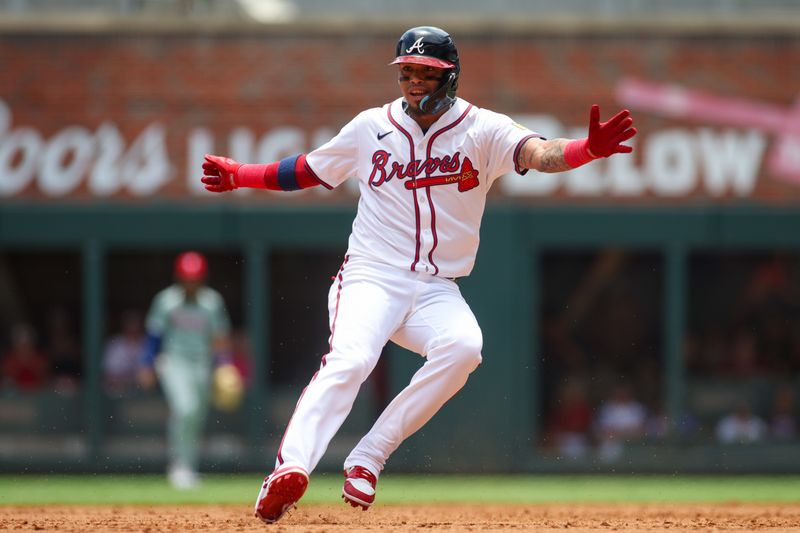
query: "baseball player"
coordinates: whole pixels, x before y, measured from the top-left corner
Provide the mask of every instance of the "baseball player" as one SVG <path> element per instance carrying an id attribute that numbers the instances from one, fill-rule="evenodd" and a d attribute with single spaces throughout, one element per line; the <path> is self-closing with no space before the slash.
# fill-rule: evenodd
<path id="1" fill-rule="evenodd" d="M 471 310 L 461 295 L 456 280 L 471 273 L 478 246 L 480 224 L 488 191 L 495 179 L 511 170 L 523 175 L 530 169 L 545 172 L 567 171 L 601 157 L 633 151 L 623 143 L 636 133 L 627 109 L 601 124 L 597 105 L 591 107 L 588 137 L 581 139 L 545 139 L 503 115 L 477 107 L 456 96 L 460 72 L 459 55 L 451 36 L 437 27 L 415 27 L 401 35 L 392 64 L 396 65 L 401 97 L 388 104 L 359 113 L 333 139 L 314 151 L 267 164 L 242 164 L 226 157 L 206 155 L 202 181 L 210 192 L 225 192 L 244 186 L 288 191 L 316 186 L 332 189 L 350 178 L 359 181 L 360 198 L 346 255 L 329 291 L 330 349 L 297 403 L 278 450 L 274 471 L 264 480 L 255 505 L 255 515 L 267 523 L 275 522 L 303 496 L 312 472 L 353 405 L 360 386 L 374 368 L 384 345 L 390 340 L 427 359 L 406 388 L 395 397 L 344 462 L 343 498 L 352 505 L 366 509 L 374 502 L 377 480 L 388 458 L 406 438 L 422 427 L 463 385 L 481 361 L 482 333 Z"/>
<path id="2" fill-rule="evenodd" d="M 191 251 L 180 254 L 176 259 L 174 268 L 176 283 L 159 292 L 154 298 L 146 319 L 147 343 L 139 380 L 146 389 L 152 387 L 157 376 L 163 390 L 169 410 L 167 433 L 170 459 L 167 478 L 176 489 L 191 489 L 199 484 L 198 468 L 200 452 L 201 434 L 209 407 L 213 365 L 225 362 L 230 358 L 229 330 L 230 322 L 221 294 L 204 284 L 208 269 L 206 258 L 197 252 Z"/>

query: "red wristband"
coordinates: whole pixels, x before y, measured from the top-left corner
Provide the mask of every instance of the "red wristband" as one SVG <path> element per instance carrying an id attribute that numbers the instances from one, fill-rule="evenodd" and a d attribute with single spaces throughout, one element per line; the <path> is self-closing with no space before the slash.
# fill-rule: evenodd
<path id="1" fill-rule="evenodd" d="M 278 162 L 267 164 L 244 164 L 236 171 L 236 182 L 239 187 L 260 188 L 262 189 L 267 188 L 265 177 L 277 174 Z"/>
<path id="2" fill-rule="evenodd" d="M 589 162 L 596 159 L 589 150 L 588 145 L 588 138 L 578 139 L 568 142 L 564 149 L 564 153 L 563 154 L 565 162 L 572 168 L 576 168 Z"/>
<path id="3" fill-rule="evenodd" d="M 292 191 L 311 187 L 321 184 L 319 180 L 307 166 L 305 162 L 306 158 L 304 154 L 285 158 L 277 162 L 266 164 L 244 164 L 236 171 L 236 181 L 238 186 L 273 190 Z"/>

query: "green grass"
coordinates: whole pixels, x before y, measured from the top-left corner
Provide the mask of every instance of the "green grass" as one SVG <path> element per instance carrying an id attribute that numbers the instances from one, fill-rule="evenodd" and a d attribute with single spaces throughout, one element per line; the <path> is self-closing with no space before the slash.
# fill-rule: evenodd
<path id="1" fill-rule="evenodd" d="M 383 504 L 402 504 L 422 501 L 447 503 L 451 502 L 518 503 L 595 502 L 800 502 L 800 476 L 651 476 L 554 475 L 482 476 L 404 475 L 391 473 L 382 476 L 379 487 L 379 502 Z M 173 491 L 161 475 L 54 475 L 0 475 L 0 505 L 19 504 L 233 504 L 250 505 L 258 493 L 260 475 L 206 475 L 201 489 L 188 492 Z M 340 499 L 341 475 L 320 473 L 313 475 L 304 503 L 335 503 Z"/>

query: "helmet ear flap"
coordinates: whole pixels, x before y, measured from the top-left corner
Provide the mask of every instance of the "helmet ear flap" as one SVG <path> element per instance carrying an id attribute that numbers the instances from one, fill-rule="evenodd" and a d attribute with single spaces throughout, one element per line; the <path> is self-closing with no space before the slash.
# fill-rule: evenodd
<path id="1" fill-rule="evenodd" d="M 454 98 L 458 87 L 458 81 L 460 72 L 460 68 L 458 67 L 448 73 L 447 79 L 444 84 L 447 88 L 447 96 Z"/>

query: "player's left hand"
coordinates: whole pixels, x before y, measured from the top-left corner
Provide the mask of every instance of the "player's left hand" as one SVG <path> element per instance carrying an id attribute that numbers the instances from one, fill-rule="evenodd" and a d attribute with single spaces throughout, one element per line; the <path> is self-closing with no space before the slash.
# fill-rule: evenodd
<path id="1" fill-rule="evenodd" d="M 220 193 L 233 190 L 239 187 L 236 177 L 236 172 L 242 164 L 230 158 L 206 154 L 205 161 L 202 166 L 204 174 L 201 180 L 208 191 Z"/>
<path id="2" fill-rule="evenodd" d="M 591 156 L 595 158 L 607 157 L 615 153 L 629 153 L 633 151 L 633 147 L 621 144 L 633 137 L 637 132 L 636 128 L 632 127 L 633 121 L 630 115 L 630 111 L 626 109 L 621 111 L 609 120 L 601 123 L 599 106 L 595 104 L 591 106 L 588 142 L 587 147 Z"/>

